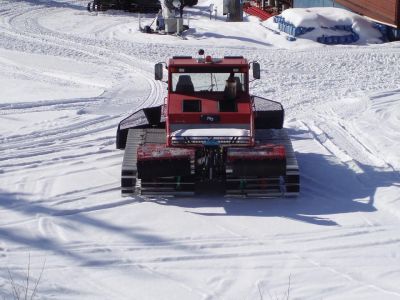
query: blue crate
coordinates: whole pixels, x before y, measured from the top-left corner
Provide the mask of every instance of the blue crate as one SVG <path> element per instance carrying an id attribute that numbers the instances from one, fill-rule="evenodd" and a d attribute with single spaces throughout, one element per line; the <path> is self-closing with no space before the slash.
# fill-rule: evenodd
<path id="1" fill-rule="evenodd" d="M 338 36 L 325 36 L 319 37 L 317 38 L 317 42 L 325 44 L 333 45 L 336 44 L 349 44 L 354 43 L 358 41 L 360 37 L 357 33 L 353 31 L 352 25 L 346 25 L 341 24 L 337 25 L 334 25 L 336 26 L 329 28 L 333 30 L 344 31 L 351 33 L 350 35 Z"/>

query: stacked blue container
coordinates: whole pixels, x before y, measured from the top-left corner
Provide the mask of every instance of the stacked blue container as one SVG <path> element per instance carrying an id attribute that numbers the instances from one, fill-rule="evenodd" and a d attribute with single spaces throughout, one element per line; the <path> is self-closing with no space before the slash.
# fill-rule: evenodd
<path id="1" fill-rule="evenodd" d="M 382 24 L 378 23 L 374 23 L 373 26 L 375 29 L 379 30 L 382 35 L 381 39 L 383 42 L 387 42 L 389 39 L 389 29 L 387 25 Z"/>
<path id="2" fill-rule="evenodd" d="M 347 35 L 333 36 L 325 36 L 319 37 L 317 38 L 317 42 L 330 45 L 341 44 L 350 44 L 358 41 L 359 39 L 359 35 L 353 30 L 352 25 L 335 25 L 335 26 L 328 29 L 348 32 L 351 33 Z"/>
<path id="3" fill-rule="evenodd" d="M 284 32 L 292 36 L 292 37 L 296 37 L 304 34 L 313 30 L 315 29 L 312 27 L 297 27 L 295 26 L 291 23 L 286 21 L 284 17 L 277 15 L 279 16 L 274 16 L 274 19 L 273 19 L 275 23 L 278 23 L 279 29 L 279 30 Z M 294 39 L 289 39 L 292 40 L 296 40 Z"/>
<path id="4" fill-rule="evenodd" d="M 337 44 L 350 44 L 358 41 L 360 37 L 357 33 L 353 31 L 352 25 L 336 25 L 330 28 L 325 29 L 329 29 L 348 32 L 351 34 L 346 35 L 330 36 L 326 36 L 318 37 L 317 40 L 320 43 L 332 45 Z M 279 24 L 279 30 L 285 32 L 291 36 L 287 39 L 291 41 L 297 40 L 294 38 L 312 31 L 316 28 L 312 27 L 296 27 L 291 23 L 286 21 L 285 18 L 279 15 L 280 16 L 274 16 L 274 22 Z"/>

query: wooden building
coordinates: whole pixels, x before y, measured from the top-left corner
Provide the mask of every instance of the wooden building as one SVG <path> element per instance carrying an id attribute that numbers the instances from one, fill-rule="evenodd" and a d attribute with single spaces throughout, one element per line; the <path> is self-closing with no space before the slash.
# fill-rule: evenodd
<path id="1" fill-rule="evenodd" d="M 318 7 L 337 7 L 347 9 L 347 8 L 339 4 L 337 4 L 335 0 L 292 0 L 291 3 L 292 3 L 291 7 L 298 8 Z"/>
<path id="2" fill-rule="evenodd" d="M 389 25 L 396 28 L 400 28 L 400 0 L 335 0 L 335 2 L 342 5 L 359 14 L 364 15 L 382 23 Z"/>
<path id="3" fill-rule="evenodd" d="M 400 0 L 292 0 L 292 7 L 298 8 L 303 7 L 339 7 L 343 8 L 348 9 L 361 15 L 363 15 L 382 23 L 398 29 L 400 29 Z"/>
<path id="4" fill-rule="evenodd" d="M 291 7 L 297 8 L 318 7 L 337 7 L 346 9 L 370 18 L 379 23 L 387 25 L 387 38 L 391 41 L 396 40 L 400 40 L 400 0 L 292 0 Z"/>

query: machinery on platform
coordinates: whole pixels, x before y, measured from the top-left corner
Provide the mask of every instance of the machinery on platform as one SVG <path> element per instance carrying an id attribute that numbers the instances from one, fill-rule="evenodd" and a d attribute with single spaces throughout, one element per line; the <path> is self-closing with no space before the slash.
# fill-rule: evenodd
<path id="1" fill-rule="evenodd" d="M 120 122 L 117 132 L 116 147 L 125 150 L 122 166 L 121 188 L 123 194 L 162 195 L 167 196 L 204 194 L 215 194 L 266 197 L 297 196 L 300 189 L 298 164 L 289 138 L 283 126 L 284 110 L 280 103 L 249 94 L 250 69 L 254 79 L 260 79 L 260 65 L 256 62 L 249 62 L 241 56 L 218 58 L 204 55 L 204 51 L 200 49 L 198 58 L 182 56 L 173 57 L 168 63 L 159 63 L 155 65 L 155 80 L 163 80 L 163 69 L 168 69 L 168 94 L 163 105 L 141 109 Z"/>
<path id="2" fill-rule="evenodd" d="M 149 13 L 157 13 L 161 8 L 159 0 L 94 0 L 89 2 L 87 6 L 88 11 L 105 11 L 110 9 L 123 10 L 132 12 Z"/>
<path id="3" fill-rule="evenodd" d="M 105 11 L 110 9 L 121 10 L 132 12 L 143 13 L 155 13 L 157 14 L 152 23 L 148 25 L 142 26 L 140 19 L 139 24 L 140 30 L 145 33 L 156 33 L 179 34 L 189 28 L 188 25 L 184 25 L 183 18 L 183 9 L 187 6 L 193 6 L 197 4 L 199 0 L 94 0 L 88 3 L 87 8 L 89 12 L 94 11 Z M 155 28 L 153 28 L 153 24 L 155 24 Z"/>
<path id="4" fill-rule="evenodd" d="M 148 25 L 142 26 L 140 19 L 139 25 L 141 32 L 148 33 L 175 34 L 180 34 L 185 30 L 189 29 L 189 24 L 184 24 L 183 19 L 183 10 L 185 6 L 193 6 L 197 4 L 199 0 L 160 0 L 161 8 L 158 13 L 154 20 Z M 154 23 L 157 26 L 153 26 Z"/>
<path id="5" fill-rule="evenodd" d="M 223 15 L 227 15 L 227 21 L 232 22 L 242 22 L 243 20 L 243 6 L 244 2 L 241 0 L 223 0 Z"/>
<path id="6" fill-rule="evenodd" d="M 123 10 L 131 12 L 148 13 L 157 13 L 161 11 L 165 18 L 172 17 L 177 9 L 180 13 L 180 17 L 182 17 L 183 8 L 187 6 L 193 6 L 197 4 L 199 0 L 94 0 L 89 2 L 87 6 L 88 11 L 105 11 L 111 9 L 119 10 Z"/>

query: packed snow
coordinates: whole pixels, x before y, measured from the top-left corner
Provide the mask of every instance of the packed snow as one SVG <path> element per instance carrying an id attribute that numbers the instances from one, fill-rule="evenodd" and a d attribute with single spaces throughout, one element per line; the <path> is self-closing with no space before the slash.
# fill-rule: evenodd
<path id="1" fill-rule="evenodd" d="M 400 133 L 400 43 L 375 44 L 367 39 L 353 46 L 325 46 L 306 39 L 289 42 L 252 16 L 242 23 L 226 23 L 220 13 L 216 20 L 209 20 L 207 8 L 212 1 L 199 1 L 199 5 L 190 9 L 190 30 L 181 37 L 142 34 L 138 30 L 138 16 L 121 12 L 88 13 L 85 0 L 0 0 L 0 298 L 13 299 L 13 284 L 25 286 L 28 269 L 30 295 L 43 269 L 35 299 L 384 299 L 400 299 Z M 293 143 L 301 170 L 301 195 L 296 199 L 186 198 L 144 197 L 122 198 L 119 189 L 122 152 L 115 149 L 115 135 L 118 122 L 137 109 L 162 103 L 167 89 L 163 83 L 154 81 L 153 65 L 174 55 L 195 55 L 200 47 L 212 56 L 241 55 L 262 64 L 262 79 L 251 83 L 253 94 L 281 102 L 286 110 L 286 127 Z M 151 22 L 151 16 L 146 16 L 142 22 Z M 222 9 L 221 1 L 217 1 L 218 10 Z"/>

